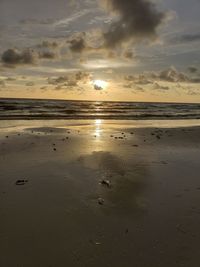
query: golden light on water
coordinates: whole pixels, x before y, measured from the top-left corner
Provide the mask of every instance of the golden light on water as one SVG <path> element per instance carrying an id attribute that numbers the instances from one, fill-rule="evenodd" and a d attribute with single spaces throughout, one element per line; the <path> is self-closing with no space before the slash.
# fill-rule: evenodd
<path id="1" fill-rule="evenodd" d="M 101 125 L 102 124 L 102 120 L 100 119 L 96 119 L 95 121 L 95 125 Z"/>

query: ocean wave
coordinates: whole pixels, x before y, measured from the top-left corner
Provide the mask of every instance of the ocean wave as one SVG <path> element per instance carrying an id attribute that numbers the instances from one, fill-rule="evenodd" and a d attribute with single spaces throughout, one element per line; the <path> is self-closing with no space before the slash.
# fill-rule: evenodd
<path id="1" fill-rule="evenodd" d="M 56 100 L 39 100 L 27 99 L 29 100 L 21 99 L 0 99 L 0 120 L 23 119 L 112 119 L 116 120 L 121 119 L 134 120 L 141 119 L 139 120 L 167 119 L 200 119 L 200 104 L 190 104 L 182 103 L 184 104 L 172 103 L 161 103 L 117 102 L 74 101 Z"/>

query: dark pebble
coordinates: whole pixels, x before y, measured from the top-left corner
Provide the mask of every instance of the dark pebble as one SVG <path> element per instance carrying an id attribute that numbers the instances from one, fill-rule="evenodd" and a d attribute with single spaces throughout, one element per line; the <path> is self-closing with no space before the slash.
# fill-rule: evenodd
<path id="1" fill-rule="evenodd" d="M 17 180 L 15 184 L 18 185 L 24 185 L 29 181 L 25 179 L 20 179 L 22 180 Z"/>

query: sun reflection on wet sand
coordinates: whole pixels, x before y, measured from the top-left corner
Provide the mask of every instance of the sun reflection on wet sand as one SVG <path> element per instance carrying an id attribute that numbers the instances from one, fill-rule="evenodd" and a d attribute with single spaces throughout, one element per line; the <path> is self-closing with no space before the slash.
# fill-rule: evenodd
<path id="1" fill-rule="evenodd" d="M 96 119 L 94 124 L 95 126 L 94 134 L 96 137 L 100 137 L 101 135 L 102 129 L 101 125 L 102 127 L 102 120 L 100 119 Z"/>

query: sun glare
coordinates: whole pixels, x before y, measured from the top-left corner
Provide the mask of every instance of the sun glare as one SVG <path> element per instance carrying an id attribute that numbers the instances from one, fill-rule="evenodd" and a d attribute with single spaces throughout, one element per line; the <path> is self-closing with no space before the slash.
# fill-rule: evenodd
<path id="1" fill-rule="evenodd" d="M 98 90 L 102 90 L 106 88 L 108 84 L 106 81 L 100 80 L 94 80 L 93 83 L 95 89 Z"/>

